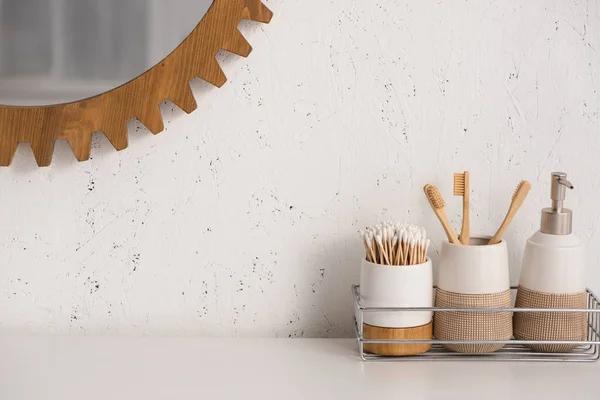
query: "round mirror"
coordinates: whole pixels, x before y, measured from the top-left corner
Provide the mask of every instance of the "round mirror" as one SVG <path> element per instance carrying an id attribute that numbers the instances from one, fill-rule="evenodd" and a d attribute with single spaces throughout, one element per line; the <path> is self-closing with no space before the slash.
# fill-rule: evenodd
<path id="1" fill-rule="evenodd" d="M 189 84 L 192 79 L 199 78 L 220 88 L 227 79 L 215 56 L 222 50 L 244 57 L 249 55 L 252 48 L 237 27 L 241 20 L 269 23 L 273 14 L 260 0 L 0 0 L 0 166 L 10 165 L 19 143 L 28 142 L 39 166 L 51 164 L 54 145 L 57 140 L 66 139 L 78 161 L 90 159 L 92 135 L 101 131 L 118 151 L 128 146 L 127 122 L 136 117 L 152 134 L 162 132 L 164 125 L 159 104 L 167 99 L 187 113 L 193 112 L 197 104 Z"/>
<path id="2" fill-rule="evenodd" d="M 207 12 L 213 0 L 0 0 L 0 104 L 18 106 L 42 106 L 77 101 L 109 91 L 137 77 L 165 58 L 189 35 Z"/>

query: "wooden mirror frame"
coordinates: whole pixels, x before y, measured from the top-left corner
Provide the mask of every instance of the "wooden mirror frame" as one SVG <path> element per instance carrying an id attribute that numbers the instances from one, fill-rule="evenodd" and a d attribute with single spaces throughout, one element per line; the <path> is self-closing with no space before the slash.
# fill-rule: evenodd
<path id="1" fill-rule="evenodd" d="M 46 106 L 23 107 L 15 106 L 0 106 L 0 166 L 10 166 L 19 142 L 30 142 L 38 166 L 47 166 L 51 163 L 56 139 L 65 138 L 79 162 L 90 158 L 92 132 L 102 131 L 117 151 L 128 146 L 127 121 L 136 117 L 155 135 L 164 129 L 159 104 L 168 98 L 188 114 L 198 107 L 188 83 L 196 76 L 220 88 L 226 82 L 226 78 L 215 57 L 221 49 L 245 57 L 251 52 L 251 47 L 239 31 L 238 24 L 243 19 L 267 23 L 271 20 L 272 12 L 259 0 L 214 0 L 206 14 L 189 36 L 171 53 L 159 63 L 141 75 L 125 84 L 109 91 L 90 98 L 69 103 Z"/>

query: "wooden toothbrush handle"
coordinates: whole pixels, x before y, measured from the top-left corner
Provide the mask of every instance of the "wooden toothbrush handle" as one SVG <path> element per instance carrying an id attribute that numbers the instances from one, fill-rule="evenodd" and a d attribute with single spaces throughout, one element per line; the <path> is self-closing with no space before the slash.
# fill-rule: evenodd
<path id="1" fill-rule="evenodd" d="M 512 201 L 508 211 L 501 225 L 498 230 L 492 238 L 487 244 L 490 245 L 500 243 L 504 235 L 504 234 L 512 220 L 523 203 L 529 191 L 530 186 L 522 190 L 518 191 Z"/>
<path id="2" fill-rule="evenodd" d="M 461 243 L 453 229 L 449 223 L 446 215 L 443 209 L 434 209 L 435 213 L 437 216 L 445 232 L 450 243 L 457 244 L 461 244 Z"/>
<path id="3" fill-rule="evenodd" d="M 463 217 L 461 231 L 459 239 L 463 245 L 469 245 L 470 243 L 470 185 L 470 175 L 468 171 L 464 171 L 464 182 L 463 205 Z"/>
<path id="4" fill-rule="evenodd" d="M 511 207 L 500 227 L 488 243 L 488 245 L 492 245 L 495 244 L 500 243 L 504 235 L 504 234 L 517 211 L 519 209 L 516 209 L 513 211 L 512 207 Z"/>
<path id="5" fill-rule="evenodd" d="M 461 231 L 459 239 L 463 245 L 470 245 L 470 225 L 469 206 L 469 202 L 468 195 L 466 192 L 463 198 L 463 217 Z"/>

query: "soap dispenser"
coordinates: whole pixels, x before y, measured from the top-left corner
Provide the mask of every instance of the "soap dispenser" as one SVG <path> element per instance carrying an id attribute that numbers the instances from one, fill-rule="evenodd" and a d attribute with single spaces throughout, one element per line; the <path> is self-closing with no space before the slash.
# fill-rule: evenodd
<path id="1" fill-rule="evenodd" d="M 573 189 L 573 185 L 567 180 L 567 174 L 555 171 L 551 176 L 551 196 L 552 206 L 541 211 L 541 229 L 528 239 L 524 253 L 515 308 L 552 308 L 585 309 L 587 297 L 585 282 L 585 271 L 586 265 L 584 248 L 577 237 L 572 232 L 572 211 L 563 207 L 567 189 Z M 587 314 L 568 312 L 514 312 L 514 337 L 520 340 L 584 341 L 587 335 Z M 554 353 L 570 351 L 578 346 L 569 344 L 535 344 L 527 346 L 536 351 Z"/>

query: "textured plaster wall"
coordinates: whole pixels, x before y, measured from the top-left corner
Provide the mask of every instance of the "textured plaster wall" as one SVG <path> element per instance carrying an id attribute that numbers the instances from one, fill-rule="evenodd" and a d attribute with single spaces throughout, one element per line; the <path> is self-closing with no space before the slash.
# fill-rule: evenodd
<path id="1" fill-rule="evenodd" d="M 190 116 L 168 103 L 161 106 L 166 122 L 166 132 L 154 137 L 139 124 L 130 123 L 130 148 L 117 154 L 103 136 L 95 136 L 90 162 L 77 163 L 65 142 L 58 143 L 51 168 L 37 169 L 28 145 L 20 145 L 12 167 L 0 170 L 0 332 L 211 335 L 218 336 L 348 336 L 352 334 L 350 284 L 357 281 L 362 247 L 355 234 L 362 225 L 389 218 L 423 224 L 434 238 L 432 257 L 436 262 L 442 232 L 420 190 L 425 183 L 437 184 L 445 194 L 453 224 L 459 226 L 460 201 L 452 196 L 452 172 L 468 169 L 472 175 L 472 231 L 491 234 L 501 222 L 515 184 L 525 177 L 533 182 L 532 193 L 508 233 L 514 283 L 518 278 L 519 263 L 525 239 L 538 228 L 539 209 L 548 203 L 548 178 L 553 170 L 566 170 L 576 187 L 567 200 L 575 215 L 575 229 L 588 246 L 590 286 L 600 290 L 600 137 L 599 133 L 600 10 L 599 1 L 428 1 L 272 0 L 267 3 L 276 13 L 271 25 L 243 23 L 241 28 L 255 49 L 248 59 L 223 54 L 219 56 L 230 81 L 218 90 L 196 80 L 192 85 L 200 107 Z"/>

